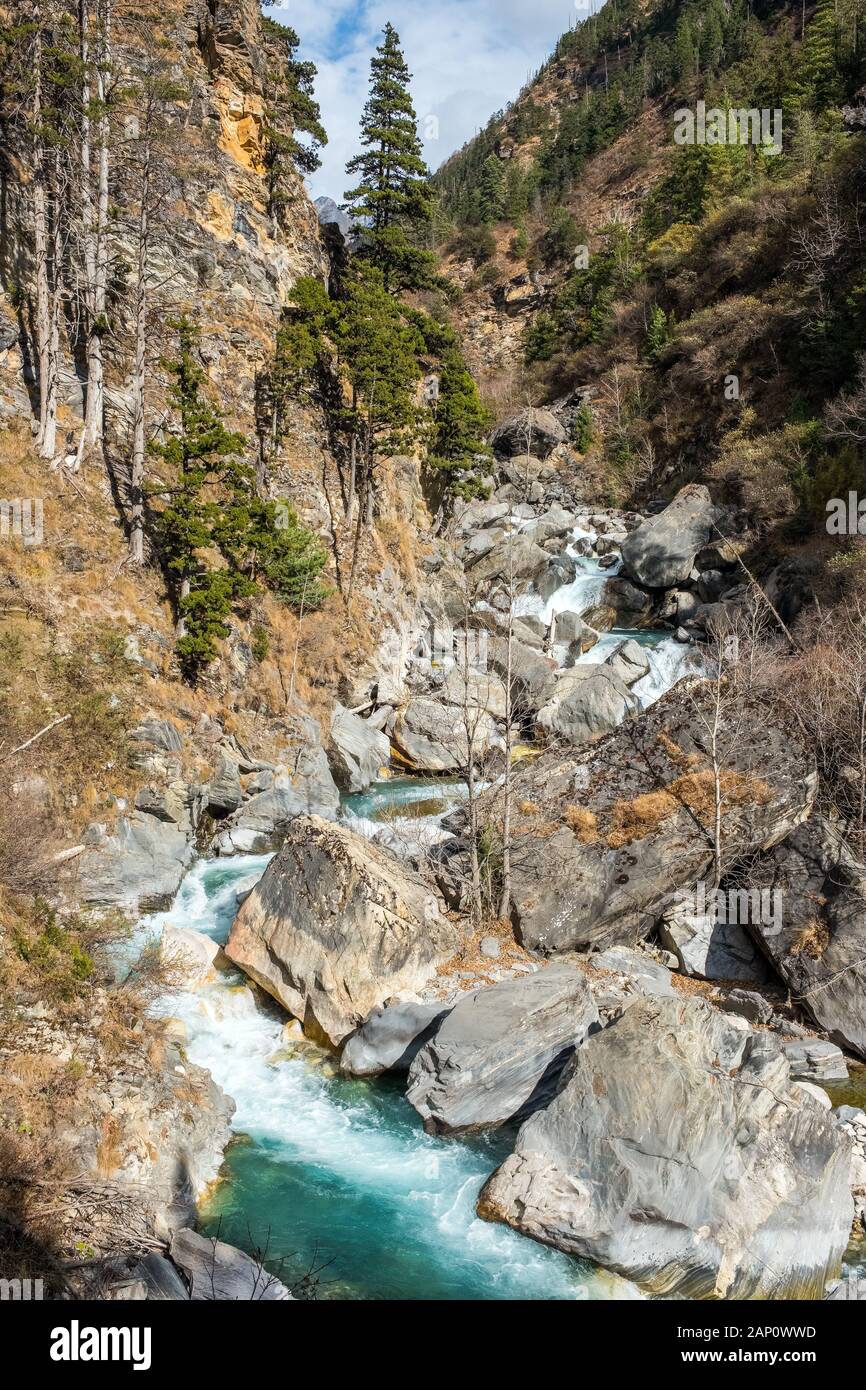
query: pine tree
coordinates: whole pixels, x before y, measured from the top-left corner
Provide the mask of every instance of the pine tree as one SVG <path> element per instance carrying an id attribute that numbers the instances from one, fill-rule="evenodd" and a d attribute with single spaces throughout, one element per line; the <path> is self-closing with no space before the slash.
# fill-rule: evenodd
<path id="1" fill-rule="evenodd" d="M 800 62 L 796 89 L 801 100 L 813 110 L 820 111 L 840 103 L 844 96 L 844 84 L 840 70 L 837 28 L 836 0 L 821 0 L 806 30 L 800 52 Z"/>
<path id="2" fill-rule="evenodd" d="M 417 237 L 431 224 L 433 196 L 417 130 L 417 121 L 409 90 L 410 75 L 401 50 L 397 33 L 389 23 L 384 30 L 384 41 L 371 62 L 370 93 L 361 122 L 361 142 L 366 151 L 349 161 L 346 172 L 361 175 L 361 182 L 344 196 L 366 228 L 367 245 L 364 254 L 382 273 L 386 290 L 419 288 L 434 281 L 435 257 L 412 243 L 411 236 Z"/>
<path id="3" fill-rule="evenodd" d="M 265 84 L 264 158 L 269 211 L 272 216 L 279 216 L 294 194 L 294 177 L 297 171 L 310 174 L 320 167 L 319 148 L 327 144 L 327 134 L 322 124 L 319 106 L 314 97 L 314 82 L 317 70 L 313 63 L 298 61 L 296 55 L 300 40 L 295 30 L 270 19 L 264 19 L 265 33 L 273 39 L 278 61 L 268 72 Z M 298 137 L 299 133 L 309 135 L 310 143 L 303 143 Z"/>
<path id="4" fill-rule="evenodd" d="M 653 361 L 657 361 L 664 349 L 671 340 L 673 329 L 672 321 L 659 305 L 654 305 L 650 315 L 645 341 L 645 351 L 648 358 Z"/>
<path id="5" fill-rule="evenodd" d="M 572 428 L 572 442 L 576 450 L 582 454 L 586 453 L 595 441 L 595 431 L 592 411 L 589 402 L 584 401 L 578 409 Z"/>
<path id="6" fill-rule="evenodd" d="M 431 465 L 444 471 L 448 477 L 449 489 L 453 495 L 468 499 L 489 494 L 490 488 L 488 477 L 492 467 L 492 458 L 484 437 L 489 421 L 488 414 L 481 402 L 476 385 L 466 366 L 458 347 L 447 348 L 443 357 L 430 458 Z"/>
<path id="7" fill-rule="evenodd" d="M 505 194 L 505 182 L 501 160 L 495 155 L 489 155 L 482 168 L 480 186 L 480 206 L 481 220 L 486 224 L 495 224 L 503 218 Z"/>

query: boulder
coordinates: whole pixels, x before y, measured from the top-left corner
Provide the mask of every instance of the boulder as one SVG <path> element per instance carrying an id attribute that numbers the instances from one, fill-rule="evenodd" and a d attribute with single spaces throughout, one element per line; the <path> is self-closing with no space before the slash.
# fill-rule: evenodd
<path id="1" fill-rule="evenodd" d="M 535 520 L 528 523 L 522 533 L 540 545 L 546 541 L 572 534 L 575 527 L 575 518 L 573 513 L 567 511 L 558 504 L 555 504 Z"/>
<path id="2" fill-rule="evenodd" d="M 791 1082 L 787 1061 L 777 1039 L 697 999 L 639 1000 L 615 1022 L 577 1048 L 551 1104 L 522 1125 L 514 1152 L 484 1186 L 478 1213 L 634 1281 L 651 1294 L 677 1298 L 816 1298 L 840 1270 L 854 1212 L 849 1183 L 852 1146 L 833 1118 Z"/>
<path id="3" fill-rule="evenodd" d="M 416 873 L 379 844 L 354 834 L 346 825 L 330 823 L 316 817 L 302 817 L 289 824 L 286 841 L 247 900 L 241 905 L 225 949 L 229 958 L 305 1025 L 322 1033 L 337 1046 L 395 993 L 420 989 L 457 947 L 457 933 L 445 915 L 440 896 Z"/>
<path id="4" fill-rule="evenodd" d="M 645 952 L 622 946 L 615 946 L 590 958 L 595 969 L 614 972 L 625 976 L 638 995 L 667 997 L 675 995 L 671 973 L 667 967 L 652 960 Z"/>
<path id="5" fill-rule="evenodd" d="M 635 944 L 654 928 L 680 891 L 705 881 L 712 862 L 713 774 L 707 750 L 706 731 L 714 687 L 708 681 L 684 681 L 637 719 L 630 720 L 595 744 L 574 750 L 552 749 L 522 769 L 515 787 L 516 803 L 532 809 L 515 817 L 512 880 L 512 919 L 525 946 L 546 952 Z M 770 715 L 764 702 L 746 695 L 737 706 L 724 709 L 719 731 L 719 751 L 725 771 L 723 868 L 780 842 L 810 813 L 817 787 L 817 772 L 795 724 Z"/>
<path id="6" fill-rule="evenodd" d="M 364 1077 L 381 1075 L 386 1072 L 408 1073 L 411 1064 L 418 1052 L 435 1032 L 449 1011 L 440 1004 L 426 1004 L 410 1002 L 401 1002 L 373 1011 L 359 1030 L 347 1040 L 343 1048 L 340 1065 L 343 1072 L 349 1075 Z"/>
<path id="7" fill-rule="evenodd" d="M 616 648 L 614 652 L 604 662 L 625 686 L 631 687 L 647 675 L 651 668 L 646 649 L 633 639 L 629 639 Z"/>
<path id="8" fill-rule="evenodd" d="M 342 792 L 364 792 L 379 777 L 382 769 L 387 767 L 390 761 L 390 744 L 387 736 L 340 704 L 336 704 L 331 718 L 328 762 L 336 784 Z"/>
<path id="9" fill-rule="evenodd" d="M 497 736 L 496 726 L 492 718 L 484 712 L 470 713 L 467 721 L 461 708 L 430 698 L 413 698 L 396 714 L 392 732 L 392 742 L 400 759 L 418 773 L 454 773 L 466 768 L 470 758 L 470 733 L 475 758 L 483 757 Z"/>
<path id="10" fill-rule="evenodd" d="M 792 993 L 803 1002 L 820 1028 L 836 1043 L 866 1058 L 866 866 L 858 862 L 844 844 L 840 829 L 822 817 L 815 817 L 752 869 L 754 885 L 779 893 L 783 908 L 781 929 L 758 923 L 749 926 L 757 941 Z"/>
<path id="11" fill-rule="evenodd" d="M 292 751 L 291 771 L 285 768 L 275 774 L 271 788 L 251 797 L 225 822 L 215 846 L 220 853 L 263 852 L 276 846 L 293 820 L 301 815 L 315 815 L 328 819 L 337 819 L 340 806 L 340 794 L 330 770 L 327 756 L 320 743 L 318 725 L 312 720 L 304 720 L 306 741 Z"/>
<path id="12" fill-rule="evenodd" d="M 293 1296 L 281 1281 L 264 1269 L 263 1265 L 238 1249 L 215 1238 L 205 1236 L 188 1229 L 177 1231 L 171 1242 L 170 1251 L 171 1260 L 182 1273 L 189 1287 L 190 1301 L 289 1301 Z"/>
<path id="13" fill-rule="evenodd" d="M 550 561 L 545 571 L 536 577 L 535 586 L 537 592 L 541 598 L 547 601 L 562 588 L 572 584 L 576 576 L 577 568 L 573 557 L 563 552 Z"/>
<path id="14" fill-rule="evenodd" d="M 626 576 L 650 588 L 673 588 L 689 580 L 697 553 L 707 545 L 713 535 L 716 513 L 707 488 L 703 485 L 691 484 L 682 489 L 666 509 L 645 521 L 627 537 L 622 546 L 623 570 Z"/>
<path id="15" fill-rule="evenodd" d="M 455 1134 L 496 1127 L 529 1114 L 552 1097 L 560 1073 L 571 1052 L 598 1026 L 598 1014 L 583 973 L 561 964 L 466 995 L 455 1005 L 434 1036 L 419 1052 L 410 1069 L 407 1098 L 421 1116 L 428 1133 Z"/>
<path id="16" fill-rule="evenodd" d="M 534 541 L 515 534 L 502 536 L 489 552 L 483 555 L 469 570 L 472 585 L 478 588 L 499 581 L 508 584 L 511 580 L 527 582 L 535 581 L 547 572 L 552 558 Z"/>
<path id="17" fill-rule="evenodd" d="M 558 643 L 566 643 L 570 646 L 575 646 L 583 653 L 587 652 L 595 646 L 599 639 L 599 634 L 585 622 L 581 616 L 573 612 L 565 611 L 556 615 L 554 621 L 554 641 Z"/>
<path id="18" fill-rule="evenodd" d="M 737 922 L 719 921 L 717 912 L 698 912 L 686 903 L 675 903 L 666 912 L 659 926 L 659 938 L 662 945 L 677 956 L 680 970 L 687 975 L 713 980 L 741 981 L 758 984 L 765 983 L 769 973 L 761 953 L 745 927 Z"/>
<path id="19" fill-rule="evenodd" d="M 188 822 L 180 826 L 159 816 L 137 812 L 120 817 L 112 834 L 101 824 L 91 825 L 85 833 L 86 852 L 76 861 L 77 891 L 82 902 L 95 906 L 117 906 L 144 911 L 166 906 L 173 897 L 195 855 L 192 826 Z"/>
<path id="20" fill-rule="evenodd" d="M 509 458 L 522 455 L 531 455 L 543 460 L 559 445 L 567 440 L 566 430 L 549 409 L 527 408 L 510 417 L 495 430 L 492 439 L 495 454 Z"/>
<path id="21" fill-rule="evenodd" d="M 849 1075 L 848 1068 L 844 1055 L 836 1045 L 830 1042 L 813 1038 L 799 1039 L 784 1042 L 784 1048 L 789 1064 L 792 1077 L 798 1080 L 821 1084 L 846 1081 Z"/>
<path id="22" fill-rule="evenodd" d="M 537 650 L 526 646 L 518 640 L 512 640 L 510 655 L 510 669 L 514 704 L 524 711 L 536 712 L 544 702 L 554 668 L 554 662 Z M 509 651 L 506 639 L 494 636 L 488 643 L 488 661 L 490 669 L 503 679 L 507 678 L 509 667 Z"/>
<path id="23" fill-rule="evenodd" d="M 229 965 L 219 944 L 203 933 L 189 928 L 176 928 L 168 924 L 163 930 L 160 942 L 160 953 L 163 963 L 172 974 L 180 977 L 184 988 L 195 989 L 215 979 L 219 968 Z"/>
<path id="24" fill-rule="evenodd" d="M 238 809 L 243 801 L 243 790 L 237 763 L 226 757 L 222 757 L 207 790 L 207 811 L 216 818 L 222 818 L 229 815 Z"/>
<path id="25" fill-rule="evenodd" d="M 726 996 L 721 1005 L 724 1011 L 735 1014 L 754 1025 L 768 1025 L 774 1017 L 774 1011 L 772 1005 L 760 995 L 754 992 L 740 989 L 734 989 Z M 792 1067 L 792 1077 L 796 1078 L 796 1074 Z"/>
<path id="26" fill-rule="evenodd" d="M 605 580 L 602 595 L 602 605 L 612 608 L 616 614 L 614 626 L 622 628 L 631 628 L 645 626 L 651 615 L 654 601 L 652 595 L 626 578 L 616 577 Z"/>
<path id="27" fill-rule="evenodd" d="M 541 739 L 560 738 L 574 745 L 580 745 L 598 738 L 615 728 L 636 711 L 636 701 L 618 675 L 605 665 L 584 664 L 565 671 L 548 689 L 553 693 L 536 715 L 536 732 Z"/>
<path id="28" fill-rule="evenodd" d="M 444 702 L 460 709 L 483 710 L 496 720 L 504 720 L 506 712 L 506 689 L 500 677 L 491 671 L 466 670 L 462 664 L 450 670 L 438 693 Z"/>

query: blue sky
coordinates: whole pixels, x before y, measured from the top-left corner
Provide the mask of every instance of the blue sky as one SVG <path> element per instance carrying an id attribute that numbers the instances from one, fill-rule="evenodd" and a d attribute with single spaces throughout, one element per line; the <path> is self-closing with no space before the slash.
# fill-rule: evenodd
<path id="1" fill-rule="evenodd" d="M 370 58 L 388 19 L 398 29 L 413 79 L 412 89 L 428 162 L 433 169 L 484 125 L 490 115 L 515 97 L 530 74 L 541 64 L 574 17 L 584 18 L 601 0 L 292 0 L 268 12 L 276 19 L 292 25 L 301 38 L 300 56 L 315 61 L 319 71 L 316 89 L 329 139 L 322 167 L 310 181 L 313 195 L 328 194 L 340 202 L 350 183 L 344 172 L 346 160 L 357 151 L 358 122 L 367 91 Z"/>

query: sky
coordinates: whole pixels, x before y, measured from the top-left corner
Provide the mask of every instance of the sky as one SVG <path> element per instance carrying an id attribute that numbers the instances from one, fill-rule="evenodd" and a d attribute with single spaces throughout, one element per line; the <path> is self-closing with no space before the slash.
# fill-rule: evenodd
<path id="1" fill-rule="evenodd" d="M 308 181 L 314 197 L 327 194 L 340 203 L 352 182 L 345 174 L 345 162 L 358 151 L 358 124 L 368 89 L 369 63 L 387 20 L 397 28 L 413 79 L 412 91 L 428 165 L 433 170 L 486 123 L 491 114 L 506 105 L 551 52 L 558 38 L 576 18 L 585 18 L 602 0 L 290 0 L 267 13 L 294 28 L 302 41 L 298 57 L 314 61 L 318 68 L 316 92 L 330 144 L 322 151 L 323 167 Z"/>

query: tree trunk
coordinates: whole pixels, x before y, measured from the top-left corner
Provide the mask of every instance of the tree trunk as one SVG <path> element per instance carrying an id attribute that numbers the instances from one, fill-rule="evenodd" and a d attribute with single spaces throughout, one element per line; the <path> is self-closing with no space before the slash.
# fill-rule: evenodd
<path id="1" fill-rule="evenodd" d="M 33 157 L 33 197 L 36 285 L 36 349 L 38 362 L 40 411 L 38 442 L 39 455 L 43 458 L 52 460 L 56 452 L 56 362 L 52 367 L 51 290 L 49 207 L 46 156 L 42 132 L 43 104 L 42 82 L 43 48 L 41 24 L 41 6 L 35 8 L 34 76 L 33 117 L 34 134 Z"/>
<path id="2" fill-rule="evenodd" d="M 104 369 L 102 336 L 104 331 L 107 299 L 109 182 L 109 121 L 107 105 L 111 34 L 111 0 L 97 0 L 97 22 L 95 76 L 97 98 L 99 105 L 98 136 L 98 169 L 96 203 L 95 208 L 92 189 L 89 106 L 92 94 L 89 72 L 89 27 L 88 0 L 79 0 L 82 31 L 82 58 L 84 73 L 82 96 L 84 111 L 82 125 L 82 200 L 84 215 L 87 321 L 87 403 L 82 443 L 84 448 L 101 446 L 104 434 Z"/>
<path id="3" fill-rule="evenodd" d="M 131 564 L 140 565 L 144 562 L 144 503 L 143 490 L 146 454 L 145 409 L 147 311 L 148 307 L 147 274 L 149 236 L 149 209 L 151 162 L 150 136 L 148 132 L 144 156 L 138 231 L 138 256 L 135 319 L 135 344 L 132 386 L 133 398 L 133 446 L 131 476 L 131 508 L 129 554 Z"/>

